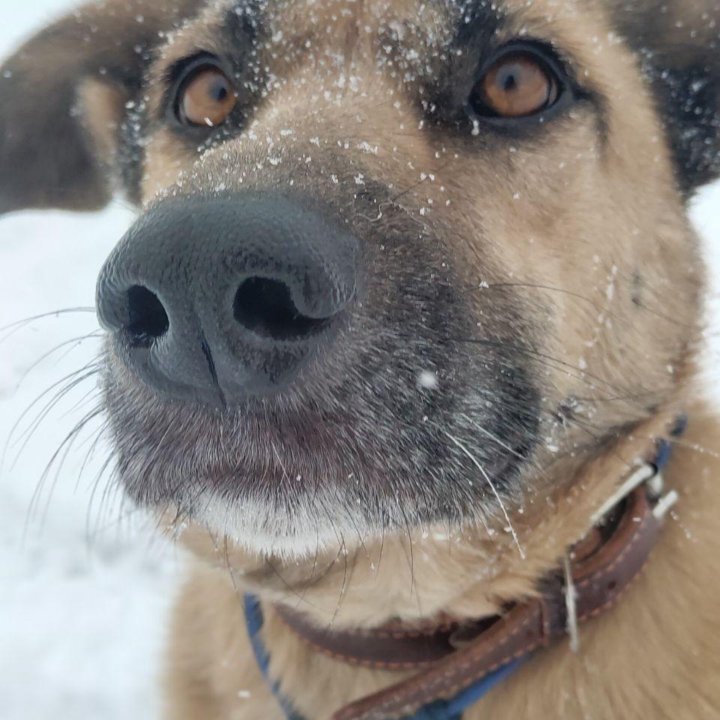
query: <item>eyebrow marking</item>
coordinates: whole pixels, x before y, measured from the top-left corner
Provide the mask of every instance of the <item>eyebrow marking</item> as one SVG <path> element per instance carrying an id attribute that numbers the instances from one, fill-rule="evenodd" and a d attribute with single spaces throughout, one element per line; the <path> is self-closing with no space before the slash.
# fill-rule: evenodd
<path id="1" fill-rule="evenodd" d="M 507 14 L 499 8 L 499 3 L 488 0 L 462 0 L 458 4 L 452 3 L 456 8 L 457 18 L 455 22 L 453 45 L 458 48 L 466 47 L 475 49 L 479 46 L 487 46 L 493 39 L 501 28 L 507 21 Z"/>
<path id="2" fill-rule="evenodd" d="M 262 7 L 262 0 L 241 0 L 241 2 L 234 2 L 225 14 L 224 21 L 222 25 L 223 31 L 231 42 L 245 42 L 256 43 L 265 30 L 264 15 Z"/>

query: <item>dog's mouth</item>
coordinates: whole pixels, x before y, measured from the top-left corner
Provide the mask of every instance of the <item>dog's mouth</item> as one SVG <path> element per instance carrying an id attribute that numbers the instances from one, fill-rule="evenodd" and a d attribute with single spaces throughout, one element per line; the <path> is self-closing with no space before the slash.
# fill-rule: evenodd
<path id="1" fill-rule="evenodd" d="M 519 473 L 532 454 L 538 433 L 540 400 L 521 332 L 520 313 L 508 291 L 496 291 L 484 313 L 480 335 L 476 313 L 437 236 L 427 229 L 421 237 L 403 208 L 384 207 L 382 228 L 365 207 L 355 207 L 356 222 L 341 229 L 313 206 L 263 192 L 165 201 L 143 217 L 116 249 L 101 276 L 98 293 L 101 319 L 108 330 L 106 392 L 121 474 L 130 495 L 142 504 L 202 522 L 255 548 L 311 552 L 320 537 L 331 543 L 349 533 L 364 536 L 430 523 L 459 523 L 498 513 L 498 505 L 520 495 Z M 138 321 L 161 318 L 162 334 L 143 332 L 143 343 L 132 342 Z M 149 308 L 137 302 L 139 286 L 153 301 Z M 219 241 L 207 243 L 208 227 Z"/>
<path id="2" fill-rule="evenodd" d="M 495 407 L 483 394 L 443 384 L 442 374 L 434 388 L 406 382 L 380 393 L 387 379 L 355 372 L 329 392 L 311 385 L 289 397 L 254 399 L 237 408 L 223 411 L 205 408 L 189 402 L 164 400 L 131 378 L 112 377 L 106 388 L 122 478 L 131 496 L 140 504 L 162 511 L 171 508 L 174 518 L 194 520 L 255 550 L 303 554 L 316 551 L 318 544 L 333 544 L 348 536 L 365 538 L 411 527 L 462 522 L 498 514 L 498 501 L 507 503 L 520 495 L 519 475 L 533 451 L 537 435 L 536 395 L 529 384 L 523 389 L 524 404 L 516 404 L 517 388 L 494 389 Z"/>

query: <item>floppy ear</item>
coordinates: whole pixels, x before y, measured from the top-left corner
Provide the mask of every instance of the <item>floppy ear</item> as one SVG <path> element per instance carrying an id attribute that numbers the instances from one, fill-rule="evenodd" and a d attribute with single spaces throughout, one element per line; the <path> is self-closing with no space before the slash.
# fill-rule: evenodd
<path id="1" fill-rule="evenodd" d="M 639 55 L 644 70 L 655 94 L 658 110 L 664 120 L 675 161 L 678 181 L 683 192 L 688 197 L 700 186 L 720 176 L 720 0 L 611 0 L 611 8 L 619 31 Z"/>
<path id="2" fill-rule="evenodd" d="M 80 210 L 98 209 L 109 201 L 112 191 L 111 182 L 105 169 L 115 158 L 101 157 L 115 148 L 125 105 L 139 92 L 145 67 L 164 32 L 177 26 L 202 5 L 202 0 L 107 0 L 86 5 L 43 31 L 28 42 L 0 68 L 0 214 L 18 209 L 51 207 Z M 86 104 L 93 104 L 93 119 L 88 119 Z"/>

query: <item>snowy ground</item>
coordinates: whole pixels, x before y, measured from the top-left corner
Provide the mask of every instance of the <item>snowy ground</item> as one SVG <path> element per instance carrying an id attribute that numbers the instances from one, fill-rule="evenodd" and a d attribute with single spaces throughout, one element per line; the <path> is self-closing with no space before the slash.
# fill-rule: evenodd
<path id="1" fill-rule="evenodd" d="M 59 344 L 95 331 L 97 327 L 91 311 L 32 321 L 12 332 L 0 331 L 0 452 L 5 449 L 0 470 L 0 694 L 3 720 L 99 720 L 151 720 L 158 715 L 156 685 L 166 614 L 181 572 L 175 552 L 152 534 L 146 523 L 122 506 L 116 494 L 103 500 L 104 482 L 93 495 L 96 478 L 102 469 L 105 452 L 101 444 L 88 459 L 100 422 L 92 423 L 60 468 L 56 462 L 37 497 L 35 493 L 54 452 L 70 429 L 93 407 L 95 383 L 91 377 L 54 408 L 37 428 L 33 422 L 52 394 L 22 417 L 38 395 L 70 373 L 92 362 L 97 349 L 97 338 L 67 345 L 37 364 L 44 355 Z M 95 278 L 102 261 L 130 221 L 130 213 L 118 206 L 95 216 L 75 216 L 58 213 L 20 214 L 0 221 L 0 329 L 21 319 L 65 308 L 92 306 Z M 13 20 L 0 28 L 0 56 L 33 28 L 70 4 L 67 0 L 36 0 L 12 6 Z M 705 193 L 694 212 L 705 236 L 720 244 L 720 186 Z M 708 253 L 720 269 L 719 251 Z"/>
<path id="2" fill-rule="evenodd" d="M 24 447 L 26 433 L 52 393 L 33 409 L 10 438 L 13 426 L 40 393 L 64 377 L 91 362 L 97 351 L 97 339 L 67 346 L 30 369 L 52 347 L 98 329 L 92 312 L 35 321 L 13 334 L 0 331 L 0 454 L 5 450 L 0 476 L 0 716 L 4 720 L 152 720 L 158 717 L 157 679 L 167 611 L 181 574 L 175 553 L 132 516 L 118 522 L 122 509 L 117 495 L 102 503 L 103 481 L 94 497 L 92 490 L 106 455 L 101 445 L 78 476 L 100 422 L 92 423 L 59 473 L 51 472 L 34 508 L 29 507 L 48 462 L 66 434 L 93 406 L 94 381 L 91 377 L 50 413 Z M 131 220 L 129 211 L 117 207 L 93 217 L 54 213 L 17 215 L 0 221 L 0 328 L 21 319 L 63 308 L 92 306 L 95 280 L 100 265 Z M 38 24 L 72 3 L 67 0 L 34 0 L 12 4 L 13 21 L 0 26 L 0 56 Z"/>

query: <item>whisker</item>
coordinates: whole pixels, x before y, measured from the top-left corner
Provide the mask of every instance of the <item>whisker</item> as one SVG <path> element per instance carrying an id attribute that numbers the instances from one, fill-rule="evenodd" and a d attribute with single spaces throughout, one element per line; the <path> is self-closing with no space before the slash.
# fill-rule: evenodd
<path id="1" fill-rule="evenodd" d="M 133 508 L 117 513 L 112 520 L 102 525 L 97 525 L 92 534 L 86 534 L 85 543 L 91 547 L 104 534 L 109 531 L 117 529 L 125 522 L 138 515 L 144 514 L 144 511 L 139 508 Z"/>
<path id="2" fill-rule="evenodd" d="M 460 440 L 456 438 L 451 434 L 443 430 L 444 434 L 465 454 L 482 474 L 495 497 L 500 507 L 517 548 L 522 559 L 526 559 L 526 554 L 520 543 L 517 533 L 511 521 L 505 505 L 494 483 L 482 465 Z"/>
<path id="3" fill-rule="evenodd" d="M 477 338 L 462 338 L 447 336 L 433 338 L 433 342 L 439 344 L 451 343 L 482 346 L 506 352 L 527 356 L 548 367 L 556 369 L 562 372 L 567 376 L 580 381 L 592 388 L 597 384 L 624 398 L 633 398 L 628 393 L 626 388 L 620 387 L 601 377 L 580 369 L 575 365 L 570 363 L 530 348 L 525 345 L 499 339 Z M 378 335 L 391 340 L 400 340 L 406 342 L 416 339 L 409 335 L 392 330 L 378 330 Z M 494 363 L 499 367 L 513 370 L 517 367 L 504 357 L 494 358 Z M 651 396 L 653 392 L 641 388 L 636 397 L 641 398 L 646 394 Z"/>
<path id="4" fill-rule="evenodd" d="M 114 470 L 112 466 L 116 458 L 115 451 L 110 451 L 91 483 L 91 490 L 86 513 L 86 537 L 88 542 L 92 541 L 93 534 L 91 516 L 94 510 L 96 496 L 106 473 L 110 468 L 110 473 L 105 484 L 97 509 L 96 516 L 99 522 L 103 515 L 103 508 L 109 504 L 110 496 L 113 491 L 117 492 L 119 487 L 114 481 Z M 84 461 L 80 474 L 80 478 L 84 474 L 86 465 L 108 428 L 108 423 L 105 423 L 97 433 L 90 450 Z"/>
<path id="5" fill-rule="evenodd" d="M 66 436 L 54 452 L 46 466 L 35 489 L 28 509 L 24 537 L 25 537 L 38 507 L 41 496 L 45 490 L 45 486 L 50 475 L 59 458 L 60 460 L 48 497 L 43 514 L 42 525 L 44 523 L 58 477 L 66 459 L 77 438 L 86 426 L 105 410 L 102 406 L 98 406 L 78 422 L 75 426 Z"/>
<path id="6" fill-rule="evenodd" d="M 84 372 L 88 372 L 94 369 L 99 370 L 100 366 L 97 360 L 93 360 L 83 367 L 75 370 L 61 378 L 52 384 L 36 397 L 15 422 L 8 437 L 7 443 L 9 443 L 22 422 L 38 403 L 39 403 L 49 394 L 54 390 L 65 383 L 70 381 L 77 377 Z"/>
<path id="7" fill-rule="evenodd" d="M 11 469 L 13 469 L 32 438 L 43 422 L 57 405 L 73 390 L 86 380 L 96 375 L 99 371 L 101 366 L 97 364 L 90 364 L 67 376 L 49 388 L 26 409 L 13 427 L 6 443 L 6 451 L 8 450 L 21 422 L 43 397 L 53 390 L 58 385 L 65 382 L 38 414 L 16 441 L 21 444 L 16 456 L 11 465 Z M 3 456 L 3 463 L 5 456 L 5 450 Z"/>
<path id="8" fill-rule="evenodd" d="M 336 607 L 329 625 L 334 624 L 341 609 L 347 590 L 349 579 L 348 556 L 348 550 L 343 533 L 337 529 L 334 522 L 332 522 L 333 529 L 339 541 L 340 547 L 339 556 L 343 557 L 343 579 L 338 594 L 338 599 Z"/>
<path id="9" fill-rule="evenodd" d="M 45 391 L 27 407 L 13 425 L 5 441 L 0 459 L 0 468 L 4 468 L 7 463 L 7 458 L 14 441 L 22 444 L 15 457 L 10 464 L 10 471 L 14 468 L 22 455 L 26 446 L 30 441 L 34 432 L 33 426 L 37 421 L 38 427 L 42 417 L 46 417 L 51 410 L 50 406 L 56 401 L 59 401 L 67 389 L 68 393 L 72 388 L 63 386 L 58 390 L 54 397 L 50 400 L 32 423 L 30 423 L 30 428 L 25 430 L 19 438 L 15 441 L 15 436 L 23 420 L 29 413 L 42 399 L 46 395 L 50 392 L 57 386 L 67 382 L 69 386 L 71 378 L 78 377 L 79 371 L 75 371 L 53 385 Z M 23 438 L 28 432 L 29 434 L 23 442 Z"/>
<path id="10" fill-rule="evenodd" d="M 517 458 L 524 461 L 527 458 L 524 456 L 492 433 L 484 428 L 478 423 L 470 418 L 466 415 L 462 415 L 469 422 L 482 434 L 489 438 L 503 449 L 504 449 Z"/>
<path id="11" fill-rule="evenodd" d="M 73 414 L 83 410 L 87 405 L 90 400 L 100 400 L 102 396 L 101 391 L 97 386 L 94 386 L 81 396 L 74 405 L 60 415 L 59 419 L 64 419 L 69 417 Z"/>
<path id="12" fill-rule="evenodd" d="M 89 446 L 78 472 L 78 480 L 83 477 L 89 463 L 94 456 L 100 443 L 111 425 L 109 419 L 106 419 L 95 434 L 94 438 L 89 438 L 87 442 L 89 442 Z"/>
<path id="13" fill-rule="evenodd" d="M 74 314 L 96 314 L 96 308 L 92 307 L 77 307 L 73 308 L 67 308 L 40 314 L 16 321 L 10 324 L 0 328 L 0 332 L 5 334 L 0 338 L 0 345 L 14 334 L 31 323 L 50 318 L 58 318 L 62 316 Z"/>
<path id="14" fill-rule="evenodd" d="M 402 503 L 398 503 L 397 506 L 403 518 L 403 522 L 408 540 L 407 546 L 403 542 L 403 547 L 409 567 L 411 579 L 411 598 L 413 595 L 416 599 L 418 614 L 422 615 L 421 599 L 417 589 L 415 573 L 415 562 L 411 526 L 408 516 Z"/>
<path id="15" fill-rule="evenodd" d="M 102 337 L 103 333 L 100 331 L 92 331 L 94 332 L 64 341 L 42 355 L 26 369 L 16 386 L 16 389 L 19 389 L 31 373 L 45 361 L 64 348 L 70 346 L 68 350 L 60 357 L 58 361 L 63 359 L 77 347 L 90 340 Z"/>

